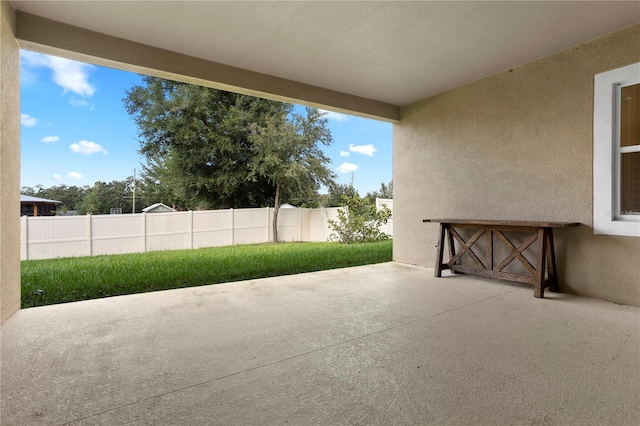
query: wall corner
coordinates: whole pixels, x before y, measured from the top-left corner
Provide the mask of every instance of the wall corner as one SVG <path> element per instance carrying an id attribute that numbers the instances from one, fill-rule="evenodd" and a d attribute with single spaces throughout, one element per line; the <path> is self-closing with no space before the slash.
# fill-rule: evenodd
<path id="1" fill-rule="evenodd" d="M 0 3 L 0 94 L 0 164 L 0 323 L 2 323 L 20 309 L 20 217 L 19 212 L 20 156 L 20 50 L 15 35 L 15 11 L 9 1 L 3 0 Z"/>

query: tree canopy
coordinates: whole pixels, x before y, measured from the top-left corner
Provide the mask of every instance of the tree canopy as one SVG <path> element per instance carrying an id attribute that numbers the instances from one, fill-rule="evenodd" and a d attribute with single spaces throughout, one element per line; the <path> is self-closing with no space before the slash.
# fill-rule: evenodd
<path id="1" fill-rule="evenodd" d="M 278 213 L 282 198 L 286 193 L 293 194 L 303 194 L 311 198 L 323 184 L 328 186 L 333 182 L 334 174 L 327 166 L 331 161 L 323 152 L 320 145 L 329 145 L 332 141 L 332 137 L 326 125 L 326 120 L 318 110 L 313 108 L 306 108 L 306 115 L 295 113 L 290 114 L 290 118 L 284 120 L 280 117 L 268 117 L 263 127 L 252 124 L 249 139 L 253 144 L 254 155 L 249 161 L 250 177 L 255 178 L 263 178 L 276 187 L 274 206 L 273 231 L 274 242 L 278 242 L 277 225 Z"/>
<path id="2" fill-rule="evenodd" d="M 316 135 L 316 143 L 330 143 L 330 134 L 318 110 L 309 109 L 303 127 L 293 110 L 294 105 L 146 76 L 140 86 L 136 85 L 126 92 L 124 103 L 127 111 L 135 121 L 140 139 L 140 153 L 148 160 L 141 178 L 148 189 L 156 191 L 162 202 L 186 208 L 260 207 L 274 204 L 279 180 L 273 173 L 279 172 L 272 161 L 276 151 L 265 145 L 267 140 L 282 146 L 287 143 L 280 141 L 275 132 L 282 131 L 285 136 L 293 131 L 298 134 L 296 141 L 302 143 Z M 318 179 L 309 179 L 306 186 L 300 172 L 289 189 L 309 190 L 309 185 Z"/>
<path id="3" fill-rule="evenodd" d="M 97 181 L 87 192 L 82 202 L 77 205 L 77 209 L 80 214 L 109 214 L 112 208 L 121 208 L 123 213 L 131 213 L 133 210 L 133 178 L 132 176 L 122 181 L 115 181 L 107 182 Z M 136 209 L 139 213 L 142 206 L 138 205 Z"/>
<path id="4" fill-rule="evenodd" d="M 381 181 L 380 189 L 376 191 L 368 192 L 365 197 L 369 198 L 375 201 L 376 198 L 391 199 L 393 198 L 393 180 L 391 180 L 388 185 Z"/>
<path id="5" fill-rule="evenodd" d="M 335 183 L 328 186 L 328 196 L 325 202 L 325 207 L 337 207 L 345 205 L 345 197 L 359 197 L 359 193 L 352 185 L 348 184 L 339 184 Z"/>

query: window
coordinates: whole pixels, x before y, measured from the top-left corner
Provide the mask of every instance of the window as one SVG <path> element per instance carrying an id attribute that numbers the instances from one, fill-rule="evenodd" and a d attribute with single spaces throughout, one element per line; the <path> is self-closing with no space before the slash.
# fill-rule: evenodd
<path id="1" fill-rule="evenodd" d="M 600 234 L 640 236 L 640 63 L 638 63 L 596 75 L 594 89 L 594 232 Z"/>
<path id="2" fill-rule="evenodd" d="M 618 191 L 620 199 L 620 216 L 634 215 L 640 218 L 640 137 L 639 133 L 640 111 L 640 83 L 626 85 L 618 85 L 619 93 L 617 105 L 619 106 L 619 143 L 615 146 L 620 150 L 615 159 L 620 161 L 619 166 L 619 178 Z"/>

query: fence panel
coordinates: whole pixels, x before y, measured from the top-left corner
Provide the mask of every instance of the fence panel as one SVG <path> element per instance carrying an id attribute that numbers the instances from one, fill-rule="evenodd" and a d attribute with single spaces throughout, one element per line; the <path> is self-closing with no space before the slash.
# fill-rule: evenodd
<path id="1" fill-rule="evenodd" d="M 337 221 L 339 208 L 335 207 L 336 208 L 326 208 L 314 209 L 314 214 L 310 217 L 309 232 L 309 241 L 327 241 L 329 238 L 331 233 L 328 222 L 330 220 Z"/>
<path id="2" fill-rule="evenodd" d="M 91 256 L 89 235 L 90 223 L 90 217 L 47 217 L 29 218 L 25 217 L 22 217 L 26 224 L 27 246 L 21 251 L 27 259 L 43 259 L 61 257 Z"/>
<path id="3" fill-rule="evenodd" d="M 192 212 L 193 218 L 192 225 L 193 229 L 192 232 L 193 248 L 224 246 L 233 244 L 233 237 L 232 210 L 216 210 L 212 211 L 198 211 Z"/>
<path id="4" fill-rule="evenodd" d="M 123 215 L 91 215 L 91 255 L 121 254 L 130 253 L 141 252 L 145 251 L 144 240 L 144 219 L 143 215 Z M 84 216 L 77 216 L 76 217 L 81 218 Z"/>
<path id="5" fill-rule="evenodd" d="M 279 209 L 278 216 L 278 237 L 279 241 L 287 242 L 296 241 L 301 241 L 300 236 L 300 225 L 299 221 L 300 217 L 300 209 L 285 208 Z M 273 212 L 271 212 L 271 219 L 273 216 Z"/>
<path id="6" fill-rule="evenodd" d="M 248 244 L 263 243 L 268 241 L 267 234 L 267 225 L 268 211 L 265 207 L 261 209 L 235 209 L 232 211 L 233 215 L 234 231 L 234 239 L 233 244 Z"/>
<path id="7" fill-rule="evenodd" d="M 146 215 L 146 251 L 153 251 L 177 249 L 187 249 L 191 248 L 190 227 L 190 212 L 171 212 L 167 213 L 154 213 Z"/>
<path id="8" fill-rule="evenodd" d="M 310 226 L 312 217 L 315 210 L 309 209 L 300 209 L 300 241 L 310 241 Z"/>

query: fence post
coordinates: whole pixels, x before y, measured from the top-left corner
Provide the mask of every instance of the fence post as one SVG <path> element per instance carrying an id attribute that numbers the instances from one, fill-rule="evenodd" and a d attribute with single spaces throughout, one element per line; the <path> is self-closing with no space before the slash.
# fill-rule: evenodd
<path id="1" fill-rule="evenodd" d="M 326 227 L 325 224 L 325 220 L 324 222 L 325 214 L 325 209 L 324 207 L 320 207 L 320 223 L 322 235 L 322 240 L 320 241 L 327 241 L 329 237 L 327 234 L 328 226 L 328 221 Z"/>
<path id="2" fill-rule="evenodd" d="M 193 244 L 193 210 L 189 210 L 189 235 L 190 245 L 190 249 L 193 249 L 194 245 Z"/>
<path id="3" fill-rule="evenodd" d="M 29 254 L 28 245 L 28 216 L 25 215 L 21 217 L 21 230 L 22 228 L 21 237 L 21 260 L 28 260 L 28 252 Z"/>
<path id="4" fill-rule="evenodd" d="M 266 212 L 266 238 L 265 242 L 270 242 L 270 208 L 268 207 L 265 208 Z"/>
<path id="5" fill-rule="evenodd" d="M 146 254 L 147 248 L 147 234 L 146 217 L 147 213 L 143 211 L 142 216 L 142 252 Z"/>
<path id="6" fill-rule="evenodd" d="M 92 256 L 93 252 L 92 247 L 92 218 L 90 213 L 88 213 L 87 216 L 87 231 L 88 251 L 88 256 Z"/>
<path id="7" fill-rule="evenodd" d="M 234 236 L 235 230 L 234 210 L 232 207 L 230 210 L 229 208 L 230 214 L 230 220 L 231 224 L 230 229 L 231 227 L 230 245 L 234 245 L 235 241 L 235 234 Z"/>

